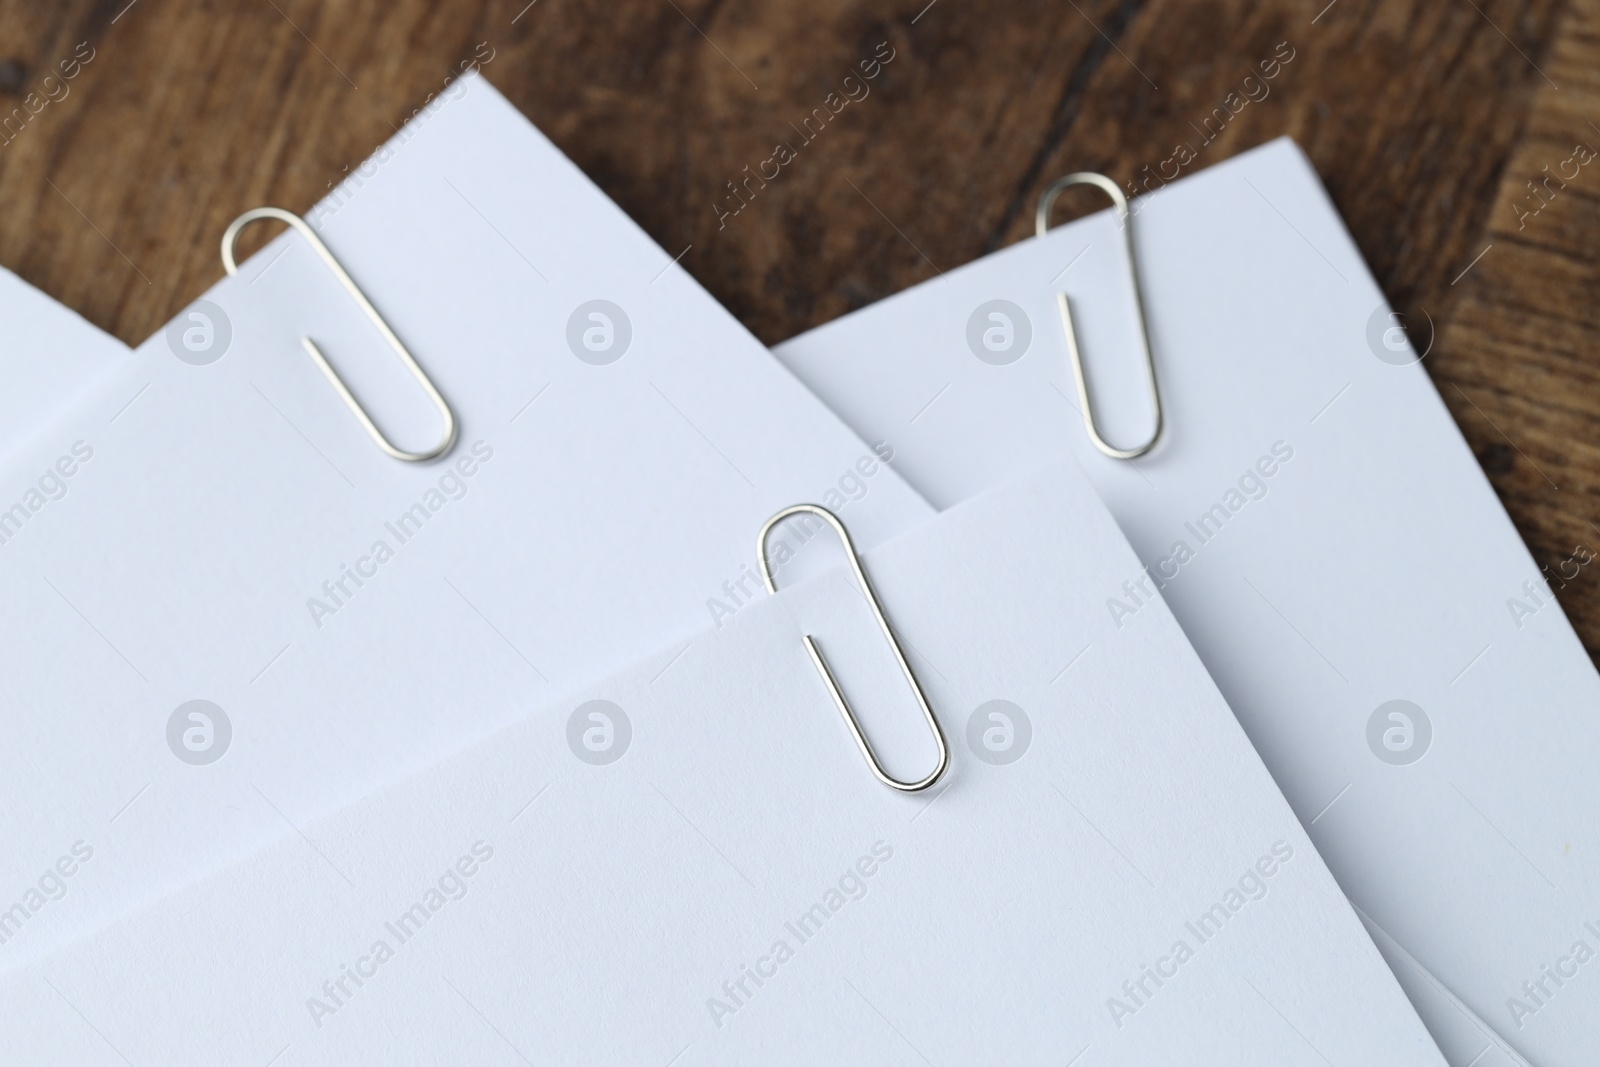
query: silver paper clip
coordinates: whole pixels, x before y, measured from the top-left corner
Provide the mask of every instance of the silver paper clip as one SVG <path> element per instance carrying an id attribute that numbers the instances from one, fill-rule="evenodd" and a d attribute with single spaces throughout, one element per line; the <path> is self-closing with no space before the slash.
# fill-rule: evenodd
<path id="1" fill-rule="evenodd" d="M 1096 448 L 1106 455 L 1118 459 L 1133 459 L 1150 451 L 1158 441 L 1163 428 L 1163 416 L 1153 357 L 1151 352 L 1131 229 L 1131 219 L 1127 200 L 1116 184 L 1104 175 L 1091 172 L 1077 172 L 1059 179 L 1050 185 L 1041 197 L 1036 214 L 1036 234 L 1041 238 L 1048 232 L 1050 214 L 1056 200 L 1063 190 L 1074 185 L 1092 185 L 1109 194 L 1117 210 L 1119 225 L 1124 234 L 1129 281 L 1136 315 L 1140 348 L 1143 354 L 1149 392 L 1155 418 L 1155 429 L 1147 442 L 1129 449 L 1117 448 L 1105 440 L 1095 422 L 1084 369 L 1067 295 L 1058 290 L 1058 303 L 1078 393 L 1080 409 L 1088 435 Z"/>
<path id="2" fill-rule="evenodd" d="M 425 452 L 407 452 L 396 447 L 386 438 L 311 338 L 302 337 L 303 346 L 368 433 L 385 453 L 405 462 L 420 462 L 433 459 L 447 452 L 457 439 L 457 425 L 452 410 L 411 354 L 311 227 L 299 216 L 277 207 L 261 207 L 244 213 L 233 221 L 224 233 L 221 244 L 222 260 L 229 276 L 238 274 L 235 247 L 239 233 L 253 222 L 268 219 L 282 221 L 297 231 L 313 248 L 378 330 L 421 386 L 441 415 L 444 425 L 443 437 L 436 446 Z"/>
<path id="3" fill-rule="evenodd" d="M 846 722 L 860 750 L 876 778 L 893 789 L 909 793 L 925 790 L 939 780 L 949 766 L 949 750 L 942 730 L 892 631 L 863 569 L 847 530 L 831 511 L 816 504 L 797 504 L 784 509 L 768 520 L 758 534 L 757 553 L 764 582 L 769 594 L 777 593 L 766 549 L 768 537 L 778 523 L 797 514 L 808 514 L 821 518 L 832 527 L 840 539 L 859 587 L 907 682 L 935 739 L 939 755 L 937 766 L 925 777 L 911 783 L 891 777 L 882 766 L 855 715 L 811 635 L 804 635 L 803 642 L 827 689 Z"/>

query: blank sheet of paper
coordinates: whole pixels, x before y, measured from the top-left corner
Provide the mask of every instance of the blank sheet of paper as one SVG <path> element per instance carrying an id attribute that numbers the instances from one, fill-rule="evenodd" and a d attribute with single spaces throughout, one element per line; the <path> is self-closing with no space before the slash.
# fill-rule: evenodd
<path id="1" fill-rule="evenodd" d="M 97 935 L 0 980 L 0 1057 L 22 1063 L 61 1054 L 75 1062 L 416 1063 L 939 1064 L 1441 1065 L 1437 1051 L 1165 606 L 1154 604 L 1137 627 L 1118 630 L 1103 613 L 1100 590 L 1137 561 L 1082 474 L 1060 466 L 959 507 L 869 554 L 865 564 L 955 749 L 950 774 L 927 794 L 899 795 L 872 778 L 800 642 L 811 633 L 832 663 L 854 650 L 883 664 L 890 654 L 846 572 L 838 570 L 751 606 L 728 625 L 530 714 L 491 740 L 335 814 Z M 920 722 L 904 683 L 846 689 L 852 702 Z"/>
<path id="2" fill-rule="evenodd" d="M 81 398 L 88 395 L 130 357 L 128 347 L 92 325 L 71 310 L 0 267 L 0 378 L 6 385 L 0 392 L 0 460 L 22 447 Z"/>

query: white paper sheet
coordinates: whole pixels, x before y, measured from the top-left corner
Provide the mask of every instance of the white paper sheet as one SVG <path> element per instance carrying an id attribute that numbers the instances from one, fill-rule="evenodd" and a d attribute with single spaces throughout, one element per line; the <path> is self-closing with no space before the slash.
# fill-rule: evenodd
<path id="1" fill-rule="evenodd" d="M 866 566 L 954 747 L 952 771 L 930 794 L 900 795 L 873 780 L 800 643 L 810 632 L 831 661 L 852 648 L 886 661 L 890 654 L 843 570 L 783 591 L 677 654 L 670 649 L 574 698 L 544 707 L 481 746 L 304 828 L 304 832 L 0 983 L 0 1059 L 25 1063 L 62 1055 L 77 1063 L 291 1063 L 1056 1064 L 1442 1064 L 1438 1053 L 1165 607 L 1154 605 L 1140 627 L 1118 630 L 1103 613 L 1100 588 L 1136 560 L 1081 473 L 1062 466 L 945 514 L 868 556 Z M 846 690 L 851 700 L 920 721 L 903 686 Z M 969 724 L 996 700 L 1011 704 L 1007 717 Z M 572 723 L 610 738 L 586 748 Z"/>
<path id="2" fill-rule="evenodd" d="M 9 621 L 0 654 L 6 697 L 0 709 L 0 962 L 7 966 L 96 926 L 517 717 L 534 705 L 738 612 L 757 592 L 749 544 L 761 520 L 795 499 L 834 499 L 868 546 L 933 512 L 484 81 L 472 80 L 405 131 L 315 214 L 327 242 L 455 406 L 461 442 L 441 463 L 405 465 L 380 453 L 299 345 L 310 333 L 402 447 L 431 444 L 440 423 L 421 392 L 300 236 L 283 235 L 137 351 L 111 383 L 0 475 L 0 589 Z M 79 841 L 95 854 L 58 900 L 39 885 Z M 615 305 L 597 320 L 582 310 L 598 299 Z"/>
<path id="3" fill-rule="evenodd" d="M 894 440 L 897 469 L 935 504 L 946 507 L 1049 457 L 1077 456 L 1154 578 L 1136 567 L 1098 595 L 1125 632 L 1140 629 L 1160 590 L 1349 897 L 1447 989 L 1539 1067 L 1590 1064 L 1600 1038 L 1600 690 L 1594 669 L 1455 427 L 1305 158 L 1283 139 L 1162 189 L 1141 203 L 1132 223 L 1169 430 L 1154 453 L 1130 465 L 1094 452 L 1080 420 L 1055 294 L 1069 293 L 1102 422 L 1112 443 L 1142 442 L 1150 426 L 1119 232 L 1108 210 L 988 257 L 781 345 L 776 354 L 860 433 Z M 1458 1067 L 1508 1062 L 1467 1017 L 1445 1002 L 1425 1017 Z"/>
<path id="4" fill-rule="evenodd" d="M 0 267 L 0 382 L 0 461 L 14 453 L 129 360 L 129 349 L 116 339 L 93 326 L 71 310 Z"/>

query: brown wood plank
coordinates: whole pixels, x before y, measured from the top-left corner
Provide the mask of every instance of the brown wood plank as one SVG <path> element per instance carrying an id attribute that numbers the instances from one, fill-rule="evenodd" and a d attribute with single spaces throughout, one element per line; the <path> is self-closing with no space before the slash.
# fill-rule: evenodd
<path id="1" fill-rule="evenodd" d="M 1567 612 L 1593 656 L 1600 647 L 1600 567 L 1579 562 L 1600 550 L 1600 363 L 1595 354 L 1600 321 L 1600 127 L 1600 1 L 1574 0 L 1542 67 L 1547 75 L 1500 181 L 1479 246 L 1483 256 L 1454 287 L 1459 291 L 1430 363 L 1434 379 Z"/>

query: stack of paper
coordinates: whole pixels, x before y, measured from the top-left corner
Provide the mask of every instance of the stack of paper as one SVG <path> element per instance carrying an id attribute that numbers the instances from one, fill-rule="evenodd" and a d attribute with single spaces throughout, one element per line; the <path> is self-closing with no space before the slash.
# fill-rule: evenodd
<path id="1" fill-rule="evenodd" d="M 828 656 L 853 646 L 888 655 L 847 574 L 838 571 L 752 608 L 675 659 L 662 654 L 523 720 L 493 740 L 370 798 L 10 979 L 0 990 L 9 1018 L 0 1045 L 18 1063 L 65 1046 L 77 1062 L 350 1062 L 1039 1063 L 1145 1064 L 1182 1053 L 1188 1062 L 1439 1064 L 1438 1054 L 1168 613 L 1157 605 L 1147 627 L 1118 634 L 1100 610 L 1098 588 L 1135 559 L 1077 471 L 1057 467 L 957 509 L 867 557 L 872 576 L 905 642 L 925 654 L 928 696 L 964 750 L 967 711 L 1002 704 L 1027 736 L 1015 761 L 962 759 L 938 794 L 908 798 L 877 784 L 848 740 L 800 642 L 817 633 Z M 602 763 L 572 738 L 571 722 L 597 706 L 632 733 L 623 758 Z M 1098 650 L 1063 673 L 1061 650 L 1086 643 Z"/>
<path id="2" fill-rule="evenodd" d="M 1579 1063 L 1597 1003 L 1578 970 L 1552 986 L 1511 1026 L 1494 992 L 1553 937 L 1594 904 L 1592 788 L 1578 771 L 1600 748 L 1582 703 L 1595 678 L 1553 602 L 1512 639 L 1488 630 L 1499 582 L 1535 572 L 1420 371 L 1349 340 L 1352 307 L 1387 310 L 1303 160 L 1277 145 L 1151 197 L 1133 220 L 1170 433 L 1132 465 L 1093 454 L 1075 412 L 1053 292 L 1070 292 L 1108 437 L 1137 437 L 1142 417 L 1113 220 L 1093 217 L 840 321 L 779 350 L 813 396 L 480 78 L 400 134 L 372 176 L 314 214 L 321 237 L 435 382 L 459 423 L 459 443 L 437 462 L 407 465 L 383 454 L 300 346 L 310 336 L 396 445 L 420 450 L 440 435 L 436 409 L 301 236 L 283 234 L 131 355 L 97 357 L 95 387 L 38 380 L 38 423 L 20 424 L 0 485 L 27 513 L 0 547 L 0 590 L 28 625 L 0 647 L 9 688 L 1 769 L 0 1043 L 17 1062 L 369 1062 L 414 1061 L 1442 1063 L 1416 1009 L 1453 1063 Z M 820 524 L 780 525 L 771 542 L 781 592 L 767 596 L 752 543 L 766 517 L 801 500 L 827 505 L 848 528 L 950 747 L 951 771 L 928 793 L 903 796 L 874 779 L 800 639 L 811 634 L 889 772 L 916 779 L 938 760 L 935 744 L 831 536 Z M 28 506 L 42 470 L 67 489 Z"/>
<path id="3" fill-rule="evenodd" d="M 82 406 L 34 440 L 4 479 L 4 500 L 24 500 L 42 471 L 59 471 L 69 487 L 0 547 L 0 595 L 31 624 L 0 647 L 10 697 L 2 714 L 19 742 L 0 753 L 0 808 L 30 815 L 9 827 L 0 869 L 6 885 L 27 885 L 81 837 L 96 849 L 96 862 L 66 898 L 34 913 L 3 947 L 11 960 L 54 946 L 518 717 L 537 705 L 671 642 L 681 649 L 708 626 L 710 600 L 751 600 L 752 531 L 781 506 L 837 490 L 852 498 L 840 511 L 864 546 L 924 520 L 932 511 L 491 89 L 480 81 L 396 149 L 381 173 L 326 222 L 327 239 L 426 367 L 460 419 L 460 445 L 438 464 L 404 465 L 380 453 L 298 344 L 313 335 L 397 441 L 419 447 L 438 436 L 436 413 L 316 257 L 289 235 L 209 292 L 200 311 L 221 323 L 210 363 L 157 334 Z M 607 364 L 580 357 L 567 343 L 567 324 L 594 299 L 610 300 L 632 326 L 625 353 Z M 184 739 L 196 710 L 212 719 L 216 738 L 195 753 Z"/>
<path id="4" fill-rule="evenodd" d="M 1140 629 L 1151 605 L 1165 599 L 1349 896 L 1402 951 L 1390 959 L 1458 1064 L 1473 1061 L 1487 1038 L 1462 1005 L 1540 1067 L 1589 1062 L 1600 1038 L 1600 966 L 1590 979 L 1579 962 L 1600 952 L 1600 679 L 1461 437 L 1303 155 L 1285 139 L 1158 191 L 1131 218 L 1167 427 L 1159 447 L 1134 463 L 1109 459 L 1091 446 L 1077 408 L 1056 293 L 1069 294 L 1099 421 L 1111 442 L 1145 440 L 1151 421 L 1116 215 L 1105 211 L 967 266 L 780 346 L 777 354 L 859 432 L 895 441 L 897 470 L 941 507 L 1012 477 L 1019 465 L 1069 455 L 1083 466 L 1143 562 L 1101 590 L 1102 608 L 1120 632 Z M 1001 300 L 1012 310 L 1017 338 L 1001 359 L 977 357 L 968 342 L 972 317 Z"/>

